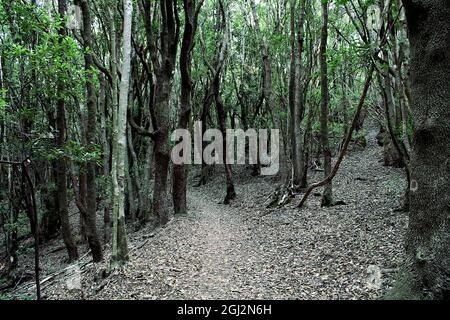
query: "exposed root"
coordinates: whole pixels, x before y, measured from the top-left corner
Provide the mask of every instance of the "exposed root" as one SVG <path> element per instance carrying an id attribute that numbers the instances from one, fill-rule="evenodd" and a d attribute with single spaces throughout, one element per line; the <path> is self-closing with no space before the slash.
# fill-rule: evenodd
<path id="1" fill-rule="evenodd" d="M 300 192 L 302 189 L 294 186 L 294 187 L 283 188 L 285 189 L 283 190 L 278 189 L 273 193 L 272 193 L 266 201 L 270 199 L 270 201 L 266 206 L 266 208 L 270 208 L 281 207 L 285 206 L 290 203 L 294 199 L 296 195 L 300 194 Z"/>

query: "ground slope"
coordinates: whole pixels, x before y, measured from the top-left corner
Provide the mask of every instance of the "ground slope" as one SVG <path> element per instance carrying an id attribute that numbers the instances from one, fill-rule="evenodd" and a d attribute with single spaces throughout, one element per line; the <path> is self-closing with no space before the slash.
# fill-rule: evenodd
<path id="1" fill-rule="evenodd" d="M 405 213 L 393 211 L 400 203 L 404 185 L 403 170 L 382 166 L 382 149 L 375 144 L 375 132 L 368 135 L 368 145 L 366 150 L 351 152 L 346 158 L 334 182 L 335 199 L 345 201 L 347 205 L 320 209 L 319 197 L 311 196 L 306 207 L 300 210 L 287 207 L 269 210 L 265 208 L 265 201 L 273 189 L 274 182 L 271 178 L 251 177 L 249 169 L 239 168 L 235 174 L 238 197 L 230 206 L 219 203 L 224 194 L 224 176 L 218 171 L 205 186 L 188 188 L 189 214 L 172 220 L 168 226 L 155 232 L 144 229 L 130 235 L 131 260 L 125 270 L 105 277 L 101 271 L 107 264 L 82 266 L 81 273 L 66 271 L 48 280 L 43 286 L 44 296 L 49 299 L 70 298 L 103 299 L 366 299 L 377 298 L 392 284 L 394 272 L 401 262 L 403 249 L 402 241 L 407 219 Z M 32 285 L 18 287 L 15 293 L 32 293 Z M 51 265 L 52 255 L 44 255 L 44 266 Z M 310 176 L 311 182 L 320 179 L 323 173 L 318 172 Z M 43 274 L 55 273 L 44 268 Z M 81 288 L 76 284 L 81 280 Z"/>

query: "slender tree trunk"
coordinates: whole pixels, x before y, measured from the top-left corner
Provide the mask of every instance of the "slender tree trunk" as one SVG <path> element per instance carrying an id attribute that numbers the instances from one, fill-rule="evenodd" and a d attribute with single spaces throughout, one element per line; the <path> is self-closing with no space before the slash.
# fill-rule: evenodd
<path id="1" fill-rule="evenodd" d="M 35 273 L 36 293 L 36 299 L 41 301 L 40 276 L 40 258 L 39 237 L 40 231 L 38 215 L 38 211 L 36 201 L 34 184 L 30 175 L 29 168 L 31 164 L 31 160 L 27 159 L 21 163 L 22 177 L 22 192 L 25 199 L 26 207 L 27 211 L 32 218 L 34 219 L 29 221 L 34 224 L 34 269 Z"/>
<path id="2" fill-rule="evenodd" d="M 317 188 L 322 187 L 330 183 L 334 177 L 337 173 L 345 155 L 355 129 L 363 107 L 367 95 L 369 90 L 373 74 L 375 68 L 373 62 L 366 77 L 366 78 L 363 90 L 358 104 L 350 127 L 347 133 L 338 157 L 330 174 L 321 181 L 313 184 L 308 187 L 304 194 L 302 199 L 297 207 L 300 208 L 304 205 L 311 192 Z"/>
<path id="3" fill-rule="evenodd" d="M 387 130 L 385 134 L 384 155 L 384 163 L 386 166 L 403 167 L 405 164 L 397 139 L 396 134 L 396 120 L 395 103 L 392 90 L 392 84 L 391 77 L 388 71 L 383 76 L 383 82 L 382 86 L 383 94 L 383 98 L 385 106 L 386 118 L 386 122 Z M 385 48 L 383 51 L 383 58 L 389 65 L 390 58 L 388 53 Z"/>
<path id="4" fill-rule="evenodd" d="M 78 251 L 74 240 L 72 236 L 69 218 L 67 191 L 67 166 L 65 157 L 61 157 L 56 162 L 57 198 L 59 214 L 61 225 L 62 238 L 66 247 L 69 259 L 70 262 L 78 259 Z M 59 80 L 57 86 L 58 95 L 57 106 L 57 117 L 56 126 L 58 132 L 56 138 L 58 148 L 63 149 L 65 144 L 66 130 L 65 102 L 64 95 L 64 85 L 63 81 Z M 67 8 L 65 0 L 58 0 L 58 11 L 61 18 L 65 16 Z M 64 38 L 67 34 L 65 25 L 63 22 L 59 29 L 59 35 Z"/>
<path id="5" fill-rule="evenodd" d="M 111 151 L 110 144 L 108 138 L 108 129 L 106 121 L 108 115 L 106 111 L 106 107 L 108 104 L 109 100 L 107 96 L 106 91 L 107 86 L 105 77 L 101 75 L 100 88 L 100 103 L 101 125 L 102 138 L 103 156 L 103 173 L 104 177 L 110 177 L 110 165 Z M 108 178 L 108 182 L 106 186 L 104 203 L 104 210 L 103 219 L 104 225 L 103 236 L 105 243 L 109 242 L 111 235 L 111 216 L 110 218 L 111 204 L 110 189 L 109 184 L 110 180 Z"/>
<path id="6" fill-rule="evenodd" d="M 403 0 L 406 12 L 411 50 L 411 70 L 410 68 L 412 102 L 411 106 L 414 125 L 411 165 L 410 202 L 409 222 L 406 238 L 406 257 L 391 295 L 396 298 L 421 299 L 450 299 L 450 226 L 449 222 L 450 204 L 450 95 L 448 88 L 450 81 L 450 10 L 450 3 L 446 0 Z"/>
<path id="7" fill-rule="evenodd" d="M 226 130 L 227 114 L 225 110 L 225 107 L 222 101 L 220 89 L 222 73 L 224 68 L 225 61 L 228 53 L 229 41 L 229 23 L 223 1 L 219 0 L 219 9 L 222 16 L 221 27 L 224 33 L 223 39 L 218 57 L 218 61 L 215 63 L 216 67 L 212 82 L 212 90 L 216 107 L 219 126 L 223 137 L 223 160 L 226 176 L 226 195 L 224 200 L 224 204 L 228 204 L 236 198 L 236 194 L 232 177 L 232 173 L 231 164 L 228 163 L 226 154 L 227 144 Z"/>
<path id="8" fill-rule="evenodd" d="M 85 69 L 87 73 L 86 78 L 87 121 L 86 132 L 87 148 L 95 148 L 95 142 L 97 115 L 96 98 L 94 80 L 92 69 L 95 67 L 92 52 L 92 26 L 91 15 L 88 2 L 87 0 L 81 0 L 80 3 L 83 16 L 83 25 L 82 34 L 84 42 L 84 47 Z M 86 216 L 84 218 L 86 229 L 86 234 L 89 246 L 90 247 L 94 262 L 98 262 L 103 259 L 102 248 L 98 235 L 96 223 L 96 215 L 97 207 L 96 198 L 97 194 L 96 185 L 96 161 L 89 161 L 86 166 L 86 182 L 87 186 L 86 209 Z"/>
<path id="9" fill-rule="evenodd" d="M 7 223 L 8 223 L 15 227 L 8 229 L 6 236 L 6 243 L 7 247 L 6 250 L 8 258 L 8 273 L 16 269 L 18 265 L 18 258 L 17 251 L 19 247 L 18 238 L 18 228 L 17 224 L 21 206 L 21 202 L 20 191 L 18 189 L 14 180 L 18 178 L 18 170 L 17 166 L 8 166 L 7 171 L 8 181 L 9 199 L 8 218 Z"/>
<path id="10" fill-rule="evenodd" d="M 79 173 L 78 188 L 79 192 L 80 204 L 82 207 L 82 209 L 79 208 L 80 214 L 79 218 L 80 228 L 80 242 L 85 243 L 86 243 L 87 239 L 86 228 L 85 215 L 86 217 L 86 203 L 87 193 L 86 170 L 86 165 L 82 164 L 79 169 Z"/>
<path id="11" fill-rule="evenodd" d="M 220 94 L 220 74 L 218 74 L 214 80 L 214 93 L 218 119 L 220 130 L 223 136 L 223 150 L 226 150 L 227 146 L 226 127 L 226 122 L 227 116 Z M 226 151 L 223 154 L 223 161 L 225 169 L 226 177 L 226 195 L 224 200 L 224 204 L 228 204 L 236 198 L 236 194 L 232 177 L 232 170 L 230 165 L 227 160 Z"/>
<path id="12" fill-rule="evenodd" d="M 322 150 L 324 158 L 324 176 L 325 178 L 329 176 L 331 172 L 331 152 L 329 142 L 328 122 L 329 108 L 328 68 L 326 58 L 328 35 L 328 0 L 322 1 L 323 22 L 321 34 L 320 53 L 320 63 L 321 103 L 320 126 L 320 137 Z M 323 206 L 329 206 L 333 204 L 332 191 L 332 183 L 331 181 L 324 186 L 321 204 Z"/>
<path id="13" fill-rule="evenodd" d="M 205 97 L 203 101 L 201 115 L 200 114 L 200 119 L 202 126 L 201 131 L 202 129 L 202 136 L 204 135 L 207 129 L 207 121 L 210 110 L 211 105 L 213 101 L 214 95 L 213 97 L 212 88 L 210 84 L 205 92 Z M 205 162 L 202 156 L 201 171 L 201 175 L 197 186 L 204 185 L 206 184 L 209 172 L 208 171 L 208 166 Z M 202 141 L 202 149 L 203 151 L 207 143 L 203 142 Z"/>
<path id="14" fill-rule="evenodd" d="M 292 184 L 294 189 L 305 188 L 306 186 L 304 155 L 304 150 L 303 146 L 301 125 L 304 115 L 304 100 L 305 88 L 302 87 L 301 80 L 301 75 L 304 69 L 302 66 L 302 61 L 304 45 L 304 38 L 303 29 L 305 18 L 305 1 L 301 0 L 299 4 L 300 15 L 298 20 L 297 41 L 295 35 L 295 5 L 292 5 L 291 11 L 291 66 L 294 70 L 290 75 L 289 101 L 291 112 L 291 143 L 292 153 L 293 175 Z"/>
<path id="15" fill-rule="evenodd" d="M 272 68 L 269 53 L 267 42 L 261 37 L 260 44 L 262 53 L 263 65 L 263 88 L 265 101 L 272 115 L 273 129 L 281 131 L 281 121 L 279 111 L 276 106 L 273 93 L 272 80 Z M 282 137 L 279 142 L 279 172 L 281 184 L 280 187 L 282 192 L 288 186 L 289 181 L 288 167 L 285 150 L 284 140 Z M 251 0 L 252 13 L 255 23 L 255 29 L 257 34 L 261 34 L 259 19 L 256 9 L 255 1 Z"/>
<path id="16" fill-rule="evenodd" d="M 125 224 L 125 210 L 124 206 L 125 200 L 125 185 L 126 181 L 125 172 L 125 165 L 127 153 L 127 136 L 126 132 L 127 126 L 127 114 L 129 95 L 129 87 L 131 68 L 131 41 L 132 19 L 132 10 L 133 12 L 132 0 L 126 0 L 124 3 L 124 17 L 123 40 L 123 55 L 122 74 L 120 86 L 119 104 L 114 123 L 114 133 L 113 155 L 116 159 L 114 169 L 112 173 L 113 187 L 113 224 L 112 265 L 117 266 L 125 263 L 128 259 L 128 253 Z"/>
<path id="17" fill-rule="evenodd" d="M 298 156 L 297 153 L 297 142 L 295 138 L 295 130 L 297 125 L 296 121 L 295 112 L 298 96 L 297 92 L 299 79 L 299 71 L 297 68 L 297 52 L 296 47 L 297 47 L 295 30 L 296 0 L 290 0 L 290 43 L 291 47 L 290 58 L 289 81 L 288 100 L 290 114 L 289 121 L 289 131 L 291 147 L 291 159 L 293 167 L 293 171 L 292 184 L 294 188 L 298 183 L 299 175 L 297 163 Z"/>
<path id="18" fill-rule="evenodd" d="M 142 185 L 139 179 L 138 158 L 133 143 L 133 139 L 130 125 L 127 125 L 127 141 L 128 149 L 129 153 L 128 162 L 132 161 L 132 167 L 129 163 L 128 168 L 130 180 L 129 184 L 133 187 L 132 188 L 133 192 L 131 201 L 135 201 L 134 211 L 132 211 L 132 215 L 133 219 L 137 218 L 141 218 L 143 210 L 144 211 L 142 198 L 144 197 Z M 131 99 L 130 102 L 131 105 Z"/>
<path id="19" fill-rule="evenodd" d="M 57 237 L 61 227 L 61 223 L 58 197 L 60 196 L 58 188 L 52 188 L 51 185 L 45 185 L 41 190 L 41 199 L 43 206 L 45 209 L 41 217 L 41 234 L 44 240 L 46 241 L 51 239 Z M 58 160 L 55 159 L 46 164 L 48 175 L 48 180 L 53 180 L 57 187 L 59 182 L 58 179 Z M 57 117 L 50 127 L 58 129 L 59 130 L 58 118 Z M 60 148 L 58 141 L 58 133 L 55 136 L 55 147 Z M 58 105 L 62 99 L 57 99 L 56 104 L 58 109 Z M 57 91 L 64 89 L 59 88 L 57 83 Z"/>
<path id="20" fill-rule="evenodd" d="M 86 172 L 87 171 L 85 163 L 81 163 L 79 167 L 78 178 L 78 198 L 77 205 L 80 214 L 79 218 L 80 232 L 80 242 L 85 243 L 87 242 L 86 229 L 86 224 L 85 220 L 86 212 L 87 191 Z M 81 139 L 81 143 L 84 147 L 87 144 L 86 139 L 86 131 L 85 127 L 86 117 L 85 113 L 82 113 L 80 109 L 78 109 L 77 114 L 77 118 L 79 122 L 79 126 Z M 75 191 L 76 180 L 75 182 L 75 175 L 73 175 L 72 182 Z M 77 99 L 75 99 L 75 103 L 78 107 L 80 105 Z"/>

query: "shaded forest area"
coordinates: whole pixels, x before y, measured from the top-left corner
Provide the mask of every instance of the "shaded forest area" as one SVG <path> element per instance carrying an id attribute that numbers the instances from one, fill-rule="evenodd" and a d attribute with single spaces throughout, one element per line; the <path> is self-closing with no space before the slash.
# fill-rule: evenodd
<path id="1" fill-rule="evenodd" d="M 0 0 L 0 299 L 449 299 L 450 293 L 450 1 L 441 0 Z M 244 140 L 243 150 L 233 145 L 233 151 L 244 153 L 245 164 L 230 163 L 220 149 L 227 150 L 229 128 L 246 132 L 270 130 L 271 154 L 278 152 L 276 161 L 250 157 L 251 139 Z M 196 145 L 196 133 L 200 133 L 200 153 L 204 156 L 214 140 L 213 164 L 202 158 L 194 164 L 175 163 L 173 150 L 179 144 Z M 177 156 L 189 158 L 196 155 L 190 148 L 179 150 Z M 266 168 L 276 163 L 278 170 L 275 175 L 265 175 Z M 173 133 L 184 128 L 188 138 Z M 215 129 L 214 138 L 207 140 L 209 129 Z"/>

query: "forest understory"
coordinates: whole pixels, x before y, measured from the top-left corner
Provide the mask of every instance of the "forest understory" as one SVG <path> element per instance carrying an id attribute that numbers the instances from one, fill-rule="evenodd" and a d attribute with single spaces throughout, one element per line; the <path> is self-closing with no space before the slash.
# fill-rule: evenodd
<path id="1" fill-rule="evenodd" d="M 137 231 L 129 230 L 130 261 L 125 269 L 108 272 L 108 261 L 94 265 L 89 255 L 85 255 L 74 265 L 67 265 L 63 241 L 58 238 L 42 248 L 42 298 L 50 299 L 380 299 L 392 285 L 396 272 L 403 259 L 403 240 L 401 236 L 406 231 L 407 213 L 395 210 L 401 205 L 403 188 L 405 182 L 404 169 L 383 166 L 383 148 L 376 144 L 376 131 L 371 128 L 368 132 L 366 148 L 352 151 L 345 157 L 340 171 L 333 182 L 336 187 L 335 198 L 347 204 L 322 208 L 317 192 L 302 210 L 294 208 L 300 198 L 299 194 L 290 205 L 280 208 L 266 208 L 268 198 L 273 191 L 274 177 L 252 177 L 249 166 L 236 166 L 234 174 L 238 198 L 229 205 L 222 205 L 224 170 L 217 166 L 206 185 L 194 188 L 197 173 L 195 169 L 190 174 L 188 193 L 189 214 L 175 217 L 164 229 L 151 230 L 147 227 Z M 7 293 L 12 298 L 25 298 L 34 294 L 35 287 L 32 272 L 31 279 L 19 284 Z M 28 253 L 21 256 L 20 271 L 25 277 L 33 268 L 33 252 L 31 248 Z M 322 172 L 310 171 L 311 181 L 320 180 Z M 76 285 L 81 280 L 81 288 Z"/>
<path id="2" fill-rule="evenodd" d="M 450 300 L 450 0 L 0 0 L 0 299 L 373 299 Z"/>

